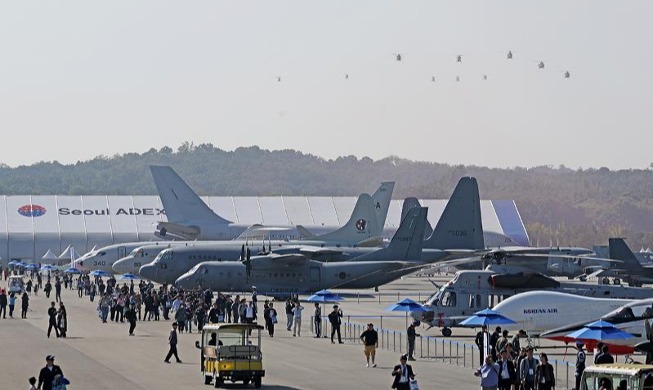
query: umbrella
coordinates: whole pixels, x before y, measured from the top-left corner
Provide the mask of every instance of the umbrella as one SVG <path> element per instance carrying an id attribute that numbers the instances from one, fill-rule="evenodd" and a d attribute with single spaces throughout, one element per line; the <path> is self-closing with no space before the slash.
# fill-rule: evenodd
<path id="1" fill-rule="evenodd" d="M 599 341 L 606 340 L 621 340 L 636 337 L 629 333 L 621 330 L 610 323 L 605 321 L 600 320 L 586 325 L 582 328 L 567 335 L 567 337 L 577 340 L 595 340 Z"/>
<path id="2" fill-rule="evenodd" d="M 26 264 L 24 267 L 24 268 L 29 269 L 34 269 L 39 268 L 38 264 L 30 263 L 32 264 Z"/>
<path id="3" fill-rule="evenodd" d="M 484 310 L 474 313 L 474 315 L 469 317 L 461 322 L 460 325 L 464 326 L 473 327 L 485 325 L 513 324 L 517 323 L 516 322 L 500 314 L 500 313 L 490 309 L 484 309 Z"/>
<path id="4" fill-rule="evenodd" d="M 321 290 L 312 295 L 306 301 L 316 303 L 314 302 L 320 303 L 335 302 L 344 300 L 338 294 L 331 292 L 327 290 Z"/>
<path id="5" fill-rule="evenodd" d="M 41 271 L 50 271 L 55 270 L 58 268 L 55 266 L 50 264 L 46 264 L 41 266 Z"/>
<path id="6" fill-rule="evenodd" d="M 107 277 L 112 275 L 110 273 L 103 270 L 97 269 L 92 271 L 89 274 L 93 276 L 103 277 Z"/>
<path id="7" fill-rule="evenodd" d="M 69 268 L 63 271 L 65 273 L 77 274 L 81 274 L 81 271 L 79 269 L 72 267 Z"/>
<path id="8" fill-rule="evenodd" d="M 20 261 L 16 260 L 12 260 L 8 262 L 8 265 L 12 265 L 12 266 L 20 264 Z"/>
<path id="9" fill-rule="evenodd" d="M 127 274 L 123 274 L 118 277 L 122 280 L 133 280 L 140 279 L 140 277 L 134 274 L 130 273 L 125 273 Z"/>
<path id="10" fill-rule="evenodd" d="M 410 299 L 404 299 L 392 305 L 385 309 L 387 311 L 401 311 L 406 313 L 406 327 L 408 327 L 407 323 L 408 321 L 408 312 L 424 312 L 429 310 L 417 302 Z"/>

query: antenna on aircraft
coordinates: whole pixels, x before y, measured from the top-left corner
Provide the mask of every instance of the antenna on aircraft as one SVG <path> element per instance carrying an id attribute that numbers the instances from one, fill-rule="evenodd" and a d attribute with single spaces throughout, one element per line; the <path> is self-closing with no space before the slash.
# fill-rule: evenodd
<path id="1" fill-rule="evenodd" d="M 507 59 L 513 59 L 513 54 L 511 50 L 507 53 Z"/>

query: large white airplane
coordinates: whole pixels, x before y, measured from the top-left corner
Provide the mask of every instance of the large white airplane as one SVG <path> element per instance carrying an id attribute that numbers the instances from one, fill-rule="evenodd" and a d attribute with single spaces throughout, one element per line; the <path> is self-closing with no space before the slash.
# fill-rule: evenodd
<path id="1" fill-rule="evenodd" d="M 292 241 L 284 240 L 266 240 L 265 243 L 269 245 L 280 246 L 292 245 L 343 246 L 365 245 L 376 242 L 376 238 L 380 236 L 382 229 L 377 220 L 377 211 L 372 198 L 369 194 L 361 194 L 347 223 L 338 229 L 309 239 Z M 137 242 L 116 244 L 101 248 L 88 253 L 73 262 L 73 266 L 82 270 L 102 270 L 108 272 L 113 272 L 112 268 L 115 262 L 125 257 L 135 249 L 144 245 L 160 244 L 166 247 L 169 242 L 162 242 L 151 243 Z M 186 241 L 175 246 L 218 246 L 223 249 L 229 249 L 229 253 L 236 255 L 228 260 L 237 260 L 242 246 L 252 246 L 255 241 L 248 239 L 229 241 Z M 263 241 L 259 247 L 263 248 Z"/>
<path id="2" fill-rule="evenodd" d="M 583 322 L 587 323 L 626 304 L 634 301 L 630 299 L 621 299 L 589 297 L 554 291 L 531 291 L 517 294 L 504 300 L 492 308 L 492 309 L 517 323 L 502 325 L 502 328 L 513 330 L 523 329 L 529 332 L 537 334 L 573 323 Z"/>
<path id="3" fill-rule="evenodd" d="M 155 234 L 164 239 L 191 240 L 231 240 L 242 237 L 243 233 L 250 232 L 250 238 L 253 234 L 280 239 L 296 239 L 309 238 L 316 234 L 322 234 L 336 230 L 340 226 L 271 226 L 255 225 L 253 230 L 251 225 L 238 224 L 228 220 L 216 214 L 192 189 L 170 166 L 150 166 L 151 171 L 162 203 L 166 212 L 168 222 L 161 222 L 157 225 Z M 395 183 L 389 180 L 382 183 L 372 197 L 377 223 L 383 229 L 387 215 Z M 383 237 L 380 232 L 378 236 Z"/>

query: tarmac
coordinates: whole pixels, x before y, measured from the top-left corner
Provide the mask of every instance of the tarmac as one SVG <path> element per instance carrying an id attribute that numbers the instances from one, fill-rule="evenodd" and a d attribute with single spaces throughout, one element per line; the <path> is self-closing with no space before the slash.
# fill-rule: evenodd
<path id="1" fill-rule="evenodd" d="M 64 290 L 61 295 L 67 308 L 69 325 L 67 338 L 47 337 L 47 309 L 55 294 L 48 299 L 41 290 L 38 296 L 31 295 L 28 319 L 20 319 L 19 298 L 13 319 L 0 319 L 0 349 L 4 355 L 0 369 L 0 390 L 28 388 L 28 377 L 38 377 L 39 370 L 45 365 L 45 356 L 51 354 L 56 356 L 55 360 L 71 383 L 68 389 L 135 389 L 206 389 L 200 369 L 200 351 L 193 345 L 199 337 L 195 326 L 193 334 L 180 333 L 178 348 L 183 363 L 166 364 L 163 360 L 168 350 L 167 339 L 172 321 L 138 321 L 134 337 L 128 337 L 128 324 L 111 322 L 102 325 L 96 310 L 97 300 L 92 304 L 88 297 L 78 298 L 76 290 Z M 350 338 L 345 344 L 331 344 L 328 338 L 315 339 L 310 331 L 310 316 L 313 311 L 311 303 L 302 303 L 305 307 L 301 337 L 293 337 L 285 328 L 285 315 L 282 302 L 275 305 L 280 316 L 274 338 L 269 338 L 264 330 L 262 334 L 262 348 L 265 373 L 263 389 L 323 389 L 346 388 L 373 389 L 390 388 L 392 383 L 391 370 L 399 361 L 400 349 L 377 349 L 377 368 L 366 368 L 362 345 L 358 343 L 357 334 L 349 334 Z M 371 316 L 367 318 L 349 318 L 352 322 L 381 324 L 379 316 L 384 316 L 383 328 L 404 331 L 406 320 L 401 313 L 393 313 L 383 310 L 401 298 L 425 299 L 435 289 L 427 279 L 407 278 L 381 287 L 381 297 L 371 290 L 342 292 L 346 299 L 340 304 L 345 316 Z M 417 361 L 411 362 L 421 389 L 477 389 L 480 385 L 468 361 L 466 368 L 431 358 L 418 357 Z M 474 331 L 465 329 L 455 329 L 453 338 L 471 343 Z M 422 327 L 416 331 L 423 335 L 440 336 L 439 330 Z M 243 388 L 242 383 L 234 384 L 226 383 L 226 388 Z M 259 297 L 259 309 L 262 310 L 263 297 Z"/>

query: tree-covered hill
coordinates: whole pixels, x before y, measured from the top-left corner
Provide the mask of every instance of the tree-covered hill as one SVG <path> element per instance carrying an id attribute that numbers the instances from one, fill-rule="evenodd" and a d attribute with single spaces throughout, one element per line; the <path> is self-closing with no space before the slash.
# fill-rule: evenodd
<path id="1" fill-rule="evenodd" d="M 269 151 L 255 147 L 239 148 L 233 151 L 222 150 L 210 144 L 193 145 L 186 142 L 175 151 L 170 146 L 141 153 L 130 153 L 64 165 L 57 162 L 43 162 L 15 168 L 0 167 L 0 194 L 9 195 L 124 195 L 153 195 L 156 191 L 148 165 L 170 165 L 201 195 L 250 195 L 254 196 L 279 195 L 356 195 L 374 190 L 381 180 L 396 180 L 395 198 L 414 196 L 425 198 L 447 198 L 460 177 L 466 175 L 478 177 L 482 199 L 515 199 L 533 243 L 588 246 L 606 242 L 609 236 L 627 237 L 632 249 L 650 245 L 653 237 L 653 170 L 629 170 L 611 171 L 606 168 L 578 170 L 547 167 L 502 169 L 410 161 L 392 156 L 376 161 L 366 157 L 345 156 L 330 160 L 292 150 Z"/>

